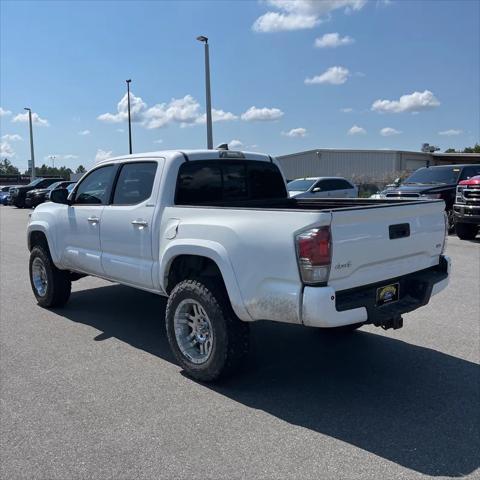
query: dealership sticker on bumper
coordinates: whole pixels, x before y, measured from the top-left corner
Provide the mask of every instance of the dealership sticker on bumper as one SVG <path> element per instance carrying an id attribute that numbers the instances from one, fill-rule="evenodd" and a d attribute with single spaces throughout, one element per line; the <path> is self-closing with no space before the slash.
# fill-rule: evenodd
<path id="1" fill-rule="evenodd" d="M 376 294 L 376 305 L 381 306 L 398 301 L 399 297 L 399 283 L 392 284 L 381 287 L 378 288 Z"/>

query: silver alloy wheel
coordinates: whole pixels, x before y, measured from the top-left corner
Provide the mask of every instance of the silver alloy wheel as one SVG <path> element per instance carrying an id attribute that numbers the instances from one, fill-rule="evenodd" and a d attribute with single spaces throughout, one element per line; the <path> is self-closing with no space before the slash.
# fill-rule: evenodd
<path id="1" fill-rule="evenodd" d="M 32 263 L 32 281 L 34 285 L 36 291 L 39 296 L 43 297 L 46 293 L 48 285 L 48 279 L 46 269 L 43 261 L 40 257 L 36 257 Z"/>
<path id="2" fill-rule="evenodd" d="M 192 362 L 196 364 L 203 364 L 208 360 L 212 351 L 214 338 L 212 326 L 209 317 L 200 303 L 192 299 L 185 299 L 179 303 L 175 311 L 174 318 L 174 328 L 177 345 L 184 356 Z"/>

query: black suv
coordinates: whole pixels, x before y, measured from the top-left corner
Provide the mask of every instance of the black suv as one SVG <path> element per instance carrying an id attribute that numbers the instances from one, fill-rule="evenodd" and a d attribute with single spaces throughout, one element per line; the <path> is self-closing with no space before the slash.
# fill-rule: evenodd
<path id="1" fill-rule="evenodd" d="M 36 189 L 41 189 L 46 188 L 52 184 L 59 181 L 64 179 L 57 177 L 55 178 L 38 178 L 33 181 L 29 184 L 25 186 L 21 186 L 17 187 L 11 191 L 11 203 L 19 208 L 25 208 L 26 193 L 30 191 Z"/>
<path id="2" fill-rule="evenodd" d="M 448 165 L 425 167 L 418 169 L 405 179 L 399 187 L 387 189 L 384 194 L 386 198 L 407 199 L 443 199 L 445 202 L 449 225 L 449 233 L 453 232 L 455 228 L 454 224 L 453 207 L 455 200 L 456 187 L 459 182 L 480 174 L 480 164 L 472 165 Z"/>

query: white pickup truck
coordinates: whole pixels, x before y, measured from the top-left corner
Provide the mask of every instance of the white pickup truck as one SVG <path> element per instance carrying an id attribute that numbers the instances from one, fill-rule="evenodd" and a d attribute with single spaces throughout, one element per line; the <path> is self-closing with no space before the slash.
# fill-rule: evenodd
<path id="1" fill-rule="evenodd" d="M 203 381 L 211 381 L 227 375 L 239 364 L 248 350 L 248 322 L 266 320 L 299 324 L 311 327 L 354 329 L 366 323 L 393 329 L 402 327 L 402 314 L 427 304 L 432 296 L 447 286 L 451 261 L 444 255 L 446 228 L 443 200 L 413 201 L 358 199 L 289 199 L 283 175 L 274 159 L 267 155 L 223 150 L 198 150 L 193 151 L 169 151 L 132 155 L 103 161 L 85 174 L 70 194 L 65 190 L 52 191 L 51 202 L 40 205 L 31 215 L 28 227 L 29 267 L 32 289 L 40 306 L 53 307 L 64 305 L 70 296 L 71 282 L 85 275 L 92 275 L 168 297 L 166 327 L 169 343 L 178 361 L 190 376 Z"/>

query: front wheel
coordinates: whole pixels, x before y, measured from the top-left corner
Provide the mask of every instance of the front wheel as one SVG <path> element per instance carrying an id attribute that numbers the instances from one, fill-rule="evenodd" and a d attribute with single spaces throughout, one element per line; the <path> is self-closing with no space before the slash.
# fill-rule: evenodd
<path id="1" fill-rule="evenodd" d="M 478 226 L 474 224 L 460 223 L 456 223 L 455 228 L 456 226 L 456 232 L 458 237 L 463 240 L 474 240 L 478 232 L 479 227 Z"/>
<path id="2" fill-rule="evenodd" d="M 200 381 L 211 382 L 227 376 L 233 372 L 240 364 L 242 359 L 247 355 L 249 347 L 249 332 L 248 325 L 237 318 L 232 309 L 226 292 L 220 282 L 185 280 L 176 285 L 171 293 L 167 304 L 166 317 L 166 323 L 167 335 L 170 346 L 177 360 L 188 375 Z"/>
<path id="3" fill-rule="evenodd" d="M 71 290 L 71 281 L 68 272 L 60 270 L 55 266 L 48 252 L 43 248 L 38 246 L 33 248 L 30 255 L 29 270 L 31 287 L 39 305 L 46 308 L 61 306 L 67 302 L 70 296 Z"/>

